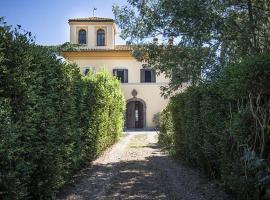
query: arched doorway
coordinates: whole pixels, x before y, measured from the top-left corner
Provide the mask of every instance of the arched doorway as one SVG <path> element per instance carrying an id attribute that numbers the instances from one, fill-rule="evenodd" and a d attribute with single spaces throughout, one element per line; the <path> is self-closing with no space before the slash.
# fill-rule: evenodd
<path id="1" fill-rule="evenodd" d="M 146 112 L 145 108 L 146 110 L 145 102 L 142 100 L 137 98 L 133 98 L 133 99 L 128 100 L 126 106 L 126 121 L 125 121 L 127 130 L 128 129 L 141 129 L 145 128 Z"/>

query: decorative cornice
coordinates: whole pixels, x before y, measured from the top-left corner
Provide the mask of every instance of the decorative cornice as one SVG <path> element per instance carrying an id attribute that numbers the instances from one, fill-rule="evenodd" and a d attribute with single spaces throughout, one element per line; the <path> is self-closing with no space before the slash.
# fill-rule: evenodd
<path id="1" fill-rule="evenodd" d="M 86 18 L 79 18 L 69 19 L 69 22 L 114 22 L 114 20 L 110 18 L 94 17 L 90 17 Z"/>

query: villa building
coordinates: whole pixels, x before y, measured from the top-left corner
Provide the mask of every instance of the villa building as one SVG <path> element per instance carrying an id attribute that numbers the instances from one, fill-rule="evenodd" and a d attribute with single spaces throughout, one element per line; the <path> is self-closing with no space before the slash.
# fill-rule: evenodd
<path id="1" fill-rule="evenodd" d="M 113 19 L 94 17 L 88 18 L 69 19 L 70 31 L 70 42 L 73 44 L 78 44 L 81 46 L 77 49 L 63 52 L 65 58 L 77 64 L 82 74 L 86 74 L 90 70 L 97 71 L 105 69 L 117 77 L 121 82 L 121 87 L 127 103 L 125 125 L 126 129 L 150 129 L 154 128 L 153 117 L 155 114 L 160 112 L 166 107 L 168 100 L 160 96 L 160 86 L 168 85 L 168 81 L 162 74 L 157 76 L 155 71 L 151 69 L 143 68 L 143 64 L 139 62 L 131 55 L 132 49 L 131 45 L 115 45 L 116 27 Z"/>

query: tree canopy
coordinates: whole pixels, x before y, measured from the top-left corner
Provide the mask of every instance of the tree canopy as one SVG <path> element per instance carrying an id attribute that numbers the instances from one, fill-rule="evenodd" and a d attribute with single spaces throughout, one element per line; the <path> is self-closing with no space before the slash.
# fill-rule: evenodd
<path id="1" fill-rule="evenodd" d="M 40 47 L 34 43 L 30 32 L 26 32 L 19 26 L 15 28 L 8 26 L 0 17 L 0 199 L 54 199 L 55 191 L 71 178 L 74 172 L 90 160 L 94 159 L 108 147 L 118 140 L 121 134 L 124 123 L 125 100 L 118 80 L 107 72 L 88 73 L 87 76 L 82 76 L 77 66 L 68 62 L 64 62 L 53 53 L 60 47 Z M 69 48 L 67 43 L 64 47 Z"/>
<path id="2" fill-rule="evenodd" d="M 165 94 L 169 94 L 180 87 L 183 83 L 188 82 L 195 84 L 201 81 L 216 78 L 220 69 L 233 62 L 238 61 L 247 56 L 263 53 L 269 54 L 270 50 L 270 4 L 268 0 L 231 0 L 227 1 L 219 0 L 128 0 L 129 5 L 121 7 L 114 5 L 113 10 L 117 23 L 121 30 L 121 37 L 130 41 L 137 46 L 134 52 L 134 56 L 139 60 L 147 63 L 159 72 L 163 72 L 170 80 L 169 86 L 163 89 Z M 149 38 L 158 37 L 160 41 L 150 41 Z"/>

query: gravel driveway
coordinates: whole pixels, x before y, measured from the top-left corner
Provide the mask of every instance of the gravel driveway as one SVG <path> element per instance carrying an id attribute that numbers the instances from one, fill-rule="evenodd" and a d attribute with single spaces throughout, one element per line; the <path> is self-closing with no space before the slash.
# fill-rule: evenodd
<path id="1" fill-rule="evenodd" d="M 63 188 L 57 195 L 57 199 L 66 200 L 99 199 L 151 199 L 208 200 L 223 200 L 231 199 L 214 184 L 201 177 L 195 170 L 185 167 L 175 163 L 165 154 L 161 151 L 157 145 L 157 134 L 154 132 L 127 132 L 119 142 L 109 149 L 100 157 L 89 165 L 89 167 L 81 171 L 74 177 L 74 181 Z"/>

